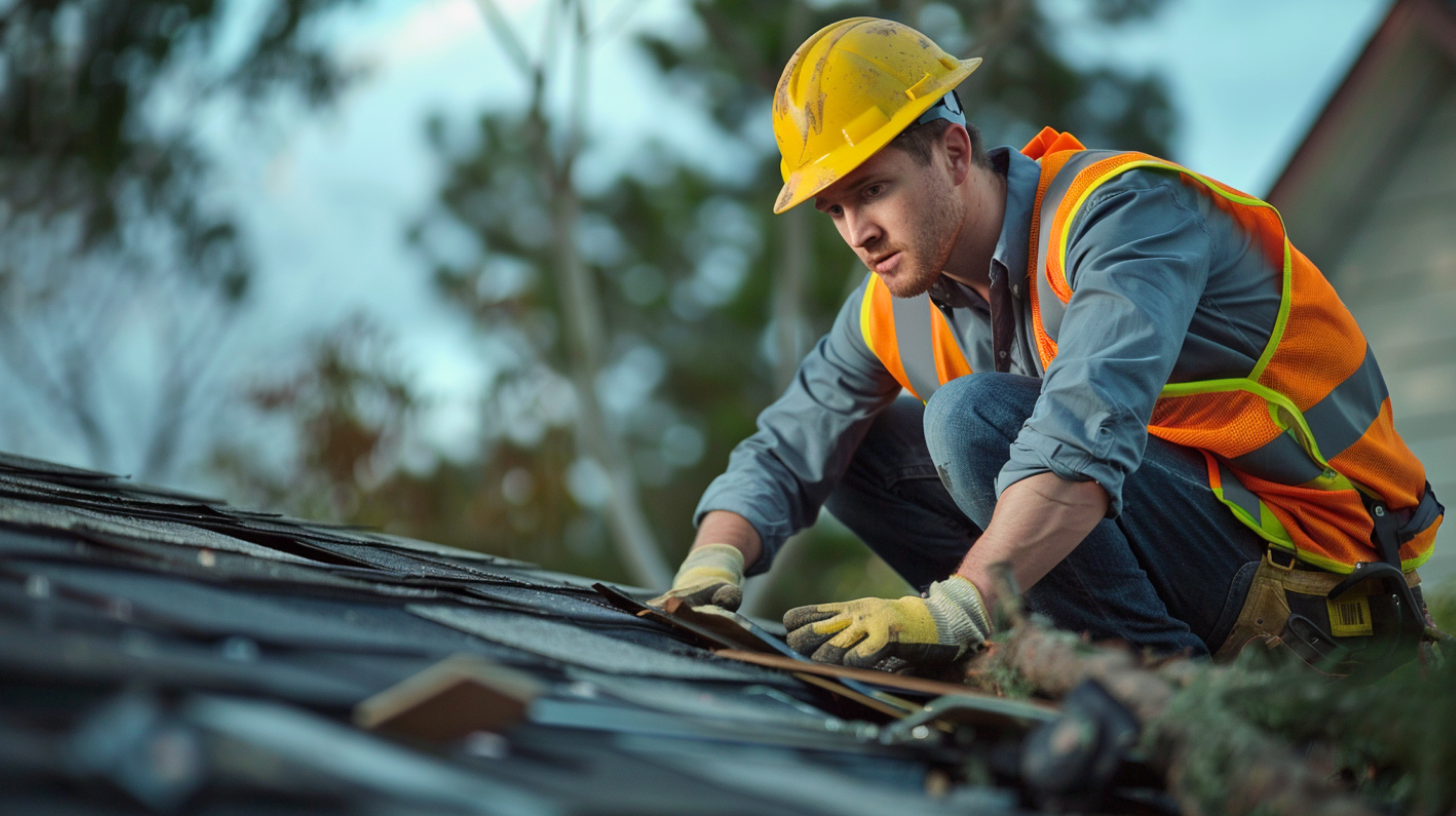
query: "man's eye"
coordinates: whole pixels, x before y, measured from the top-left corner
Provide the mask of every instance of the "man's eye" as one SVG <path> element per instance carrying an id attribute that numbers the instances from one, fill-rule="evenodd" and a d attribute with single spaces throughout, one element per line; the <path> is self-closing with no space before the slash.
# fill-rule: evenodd
<path id="1" fill-rule="evenodd" d="M 825 210 L 833 217 L 840 217 L 843 213 L 843 209 L 841 205 L 832 205 Z"/>
<path id="2" fill-rule="evenodd" d="M 876 184 L 866 187 L 862 192 L 865 199 L 878 197 L 884 190 L 884 185 L 880 184 Z"/>

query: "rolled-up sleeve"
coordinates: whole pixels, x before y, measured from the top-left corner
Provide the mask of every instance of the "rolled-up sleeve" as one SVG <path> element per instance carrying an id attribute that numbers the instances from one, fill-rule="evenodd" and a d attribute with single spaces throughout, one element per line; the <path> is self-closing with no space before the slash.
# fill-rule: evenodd
<path id="1" fill-rule="evenodd" d="M 860 328 L 859 313 L 864 284 L 848 298 L 829 333 L 806 355 L 785 393 L 758 416 L 757 431 L 734 448 L 726 471 L 709 485 L 694 514 L 695 525 L 711 510 L 728 510 L 745 517 L 754 527 L 764 543 L 763 556 L 746 571 L 751 575 L 766 571 L 787 537 L 815 523 L 819 509 L 843 474 L 875 415 L 899 395 L 901 388 L 866 345 Z"/>
<path id="2" fill-rule="evenodd" d="M 1129 171 L 1094 194 L 1074 220 L 1068 236 L 1067 274 L 1073 293 L 1061 325 L 1058 355 L 1046 370 L 1040 398 L 1010 449 L 1010 459 L 997 477 L 997 494 L 1023 478 L 1049 471 L 1069 480 L 1096 481 L 1109 495 L 1109 518 L 1121 513 L 1123 481 L 1141 465 L 1153 405 L 1173 368 L 1208 278 L 1210 242 L 1195 196 L 1175 175 L 1148 170 Z"/>

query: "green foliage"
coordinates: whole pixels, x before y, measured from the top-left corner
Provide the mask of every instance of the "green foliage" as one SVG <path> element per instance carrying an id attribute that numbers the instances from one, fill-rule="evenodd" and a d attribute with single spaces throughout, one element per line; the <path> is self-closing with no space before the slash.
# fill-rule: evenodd
<path id="1" fill-rule="evenodd" d="M 15 2 L 0 12 L 0 195 L 7 234 L 33 220 L 35 225 L 57 231 L 56 219 L 72 218 L 78 228 L 77 250 L 115 249 L 127 226 L 146 219 L 170 226 L 182 257 L 195 274 L 210 276 L 227 296 L 240 297 L 248 272 L 245 258 L 229 214 L 204 206 L 198 193 L 209 178 L 215 160 L 198 147 L 193 121 L 185 114 L 167 117 L 156 112 L 162 106 L 188 112 L 225 93 L 252 105 L 279 91 L 293 91 L 312 104 L 329 101 L 349 77 L 308 34 L 305 24 L 346 0 L 277 0 L 268 4 L 256 35 L 225 65 L 215 58 L 214 47 L 228 21 L 227 4 L 209 0 L 131 0 L 113 3 L 61 0 L 57 2 Z"/>
<path id="2" fill-rule="evenodd" d="M 609 555 L 600 519 L 582 513 L 565 489 L 565 473 L 575 457 L 570 437 L 559 429 L 550 430 L 528 447 L 504 440 L 482 451 L 455 451 L 417 471 L 403 467 L 423 405 L 390 337 L 365 319 L 355 318 L 312 340 L 303 361 L 248 389 L 248 400 L 267 425 L 291 430 L 297 437 L 292 456 L 283 462 L 267 463 L 247 443 L 223 444 L 213 452 L 210 469 L 236 503 L 279 509 L 310 519 L 359 526 L 513 558 L 547 563 L 559 570 L 627 583 L 625 570 Z"/>
<path id="3" fill-rule="evenodd" d="M 1174 697 L 1167 709 L 1153 726 L 1144 730 L 1141 751 L 1153 756 L 1168 750 L 1166 742 L 1170 734 L 1179 734 L 1181 752 L 1176 760 L 1181 799 L 1198 803 L 1197 813 L 1241 812 L 1232 802 L 1249 800 L 1250 796 L 1231 782 L 1240 772 L 1254 768 L 1273 777 L 1282 746 L 1268 733 L 1241 716 L 1231 716 L 1231 709 L 1238 710 L 1244 683 L 1248 682 L 1248 673 L 1203 672 Z M 1319 682 L 1308 676 L 1308 671 L 1290 667 L 1285 680 L 1298 687 L 1300 683 Z M 1271 808 L 1269 812 L 1285 812 L 1288 808 Z"/>
<path id="4" fill-rule="evenodd" d="M 1435 585 L 1424 585 L 1422 588 L 1427 605 L 1432 617 L 1439 628 L 1448 633 L 1456 633 L 1456 576 L 1452 576 Z"/>
<path id="5" fill-rule="evenodd" d="M 252 264 L 232 211 L 214 190 L 219 160 L 203 146 L 202 123 L 224 100 L 247 112 L 283 99 L 316 106 L 332 99 L 351 76 L 310 33 L 321 15 L 352 0 L 272 0 L 266 3 L 226 3 L 215 0 L 18 0 L 0 4 L 0 375 L 9 377 L 1 388 L 27 396 L 40 425 L 83 442 L 92 467 L 126 470 L 146 479 L 167 479 L 179 454 L 183 429 L 204 423 L 194 394 L 221 346 L 222 328 L 237 313 L 247 294 Z M 160 355 L 157 382 L 116 384 L 111 349 L 138 341 L 137 334 L 150 334 Z M 116 417 L 117 406 L 141 401 L 126 388 L 158 397 L 138 416 Z M 0 428 L 16 428 L 29 418 L 21 401 L 8 402 Z M 122 328 L 127 316 L 145 313 L 144 332 Z M 21 431 L 4 443 L 27 444 L 30 436 Z"/>
<path id="6" fill-rule="evenodd" d="M 1289 743 L 1298 747 L 1300 757 L 1325 757 L 1327 769 L 1367 796 L 1412 813 L 1447 813 L 1456 802 L 1456 780 L 1449 772 L 1456 764 L 1456 735 L 1450 728 L 1456 720 L 1456 661 L 1449 655 L 1427 656 L 1366 687 L 1318 676 L 1298 661 L 1271 664 L 1248 652 L 1231 670 L 1202 672 L 1188 688 L 1177 694 L 1164 722 L 1198 737 L 1187 742 L 1183 780 L 1189 794 L 1205 805 L 1205 812 L 1223 812 L 1227 797 L 1249 795 L 1230 786 L 1230 770 L 1257 766 Z"/>

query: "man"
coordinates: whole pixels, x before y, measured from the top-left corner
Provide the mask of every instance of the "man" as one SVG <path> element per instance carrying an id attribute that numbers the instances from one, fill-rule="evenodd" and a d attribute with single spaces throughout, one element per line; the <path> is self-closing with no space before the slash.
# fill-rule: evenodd
<path id="1" fill-rule="evenodd" d="M 1281 635 L 1310 660 L 1345 654 L 1371 641 L 1371 600 L 1346 588 L 1363 575 L 1394 574 L 1400 598 L 1430 551 L 1442 514 L 1420 465 L 1394 431 L 1383 379 L 1359 329 L 1318 270 L 1290 246 L 1272 207 L 1195 173 L 1144 154 L 1091 150 L 1048 128 L 1023 150 L 985 150 L 952 90 L 981 60 L 956 61 L 920 33 L 890 21 L 854 17 L 816 32 L 792 57 L 776 90 L 774 120 L 785 182 L 775 213 L 812 199 L 870 271 L 782 397 L 760 415 L 758 432 L 740 444 L 699 505 L 697 541 L 666 596 L 736 608 L 743 574 L 765 571 L 785 537 L 809 525 L 823 504 L 924 595 L 794 608 L 785 617 L 791 646 L 822 661 L 869 667 L 890 656 L 921 664 L 952 660 L 975 650 L 990 634 L 991 564 L 1009 562 L 1029 606 L 1065 628 L 1165 652 L 1230 655 L 1255 636 Z"/>

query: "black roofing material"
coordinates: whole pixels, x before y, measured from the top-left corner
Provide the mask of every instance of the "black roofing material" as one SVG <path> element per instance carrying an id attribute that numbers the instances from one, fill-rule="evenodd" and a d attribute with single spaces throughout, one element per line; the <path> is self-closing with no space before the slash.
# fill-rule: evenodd
<path id="1" fill-rule="evenodd" d="M 317 656 L 305 658 L 298 666 L 290 655 L 239 658 L 255 649 L 238 640 L 207 645 L 185 641 L 161 639 L 133 630 L 110 637 L 69 632 L 41 634 L 8 624 L 0 626 L 8 690 L 27 686 L 46 687 L 60 678 L 80 685 L 118 688 L 136 683 L 158 688 L 182 688 L 253 694 L 317 706 L 343 708 L 389 684 L 389 680 L 364 681 L 369 675 L 360 671 L 324 670 L 306 664 L 320 662 Z M 397 669 L 399 678 L 426 666 L 427 660 Z"/>
<path id="2" fill-rule="evenodd" d="M 689 655 L 651 649 L 590 631 L 564 620 L 559 621 L 499 611 L 443 606 L 410 605 L 408 610 L 417 616 L 476 635 L 487 640 L 531 652 L 553 661 L 612 673 L 712 680 L 737 680 L 747 682 L 773 683 L 782 681 L 782 675 L 712 658 L 707 652 Z"/>
<path id="3" fill-rule="evenodd" d="M 76 532 L 83 537 L 88 534 L 106 534 L 238 553 L 254 557 L 307 564 L 313 560 L 199 527 L 168 521 L 130 516 L 114 516 L 99 511 L 56 503 L 37 503 L 8 497 L 0 501 L 0 522 L 23 528 Z"/>
<path id="4" fill-rule="evenodd" d="M 0 454 L 0 788 L 9 811 L 95 813 L 684 814 L 1010 813 L 1023 803 L 1003 763 L 991 761 L 1034 724 L 1003 717 L 993 746 L 974 737 L 985 718 L 952 725 L 945 702 L 900 729 L 893 725 L 902 712 L 920 712 L 924 696 L 888 705 L 865 696 L 896 700 L 856 681 L 810 677 L 718 657 L 712 649 L 724 644 L 778 653 L 778 632 L 730 621 L 680 622 L 656 613 L 638 617 L 646 590 L 604 586 L 605 598 L 586 579 L 543 571 L 529 564 L 374 532 L 306 522 L 230 507 L 219 500 L 134 485 L 111 476 Z M 350 723 L 356 706 L 460 653 L 526 673 L 541 687 L 519 725 L 439 745 L 368 733 Z M 928 796 L 930 778 L 950 793 Z M 731 627 L 706 638 L 702 625 Z"/>
<path id="5" fill-rule="evenodd" d="M 47 580 L 58 590 L 93 599 L 96 605 L 127 609 L 127 616 L 141 623 L 195 636 L 216 637 L 239 635 L 274 645 L 296 648 L 320 648 L 404 654 L 440 654 L 455 650 L 468 650 L 472 640 L 412 617 L 397 606 L 319 599 L 292 593 L 251 593 L 180 580 L 168 576 L 68 565 L 17 562 L 7 566 Z"/>

